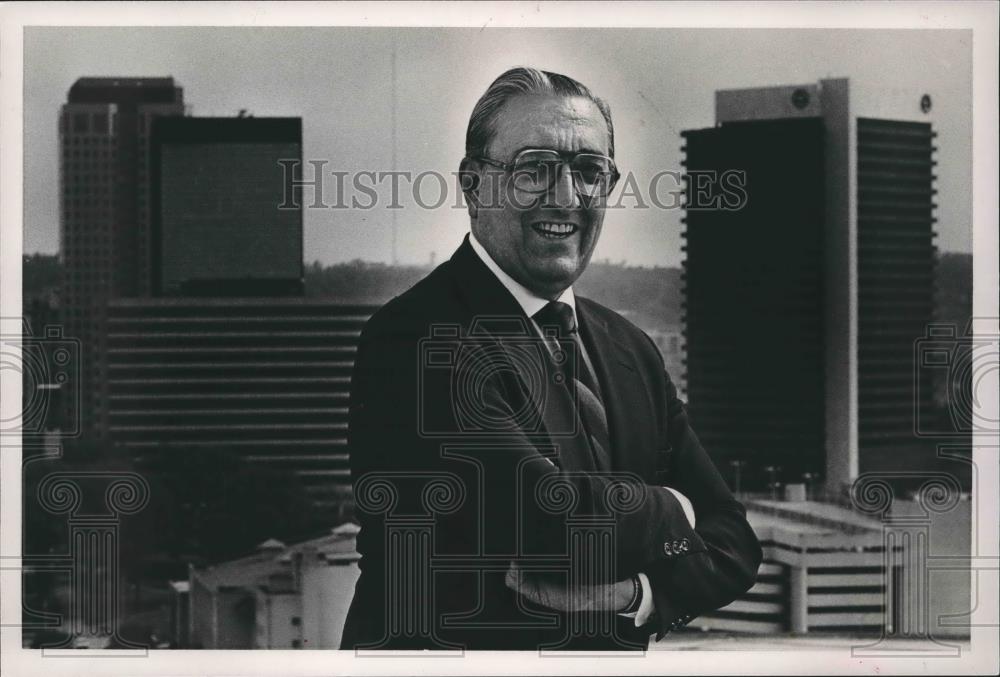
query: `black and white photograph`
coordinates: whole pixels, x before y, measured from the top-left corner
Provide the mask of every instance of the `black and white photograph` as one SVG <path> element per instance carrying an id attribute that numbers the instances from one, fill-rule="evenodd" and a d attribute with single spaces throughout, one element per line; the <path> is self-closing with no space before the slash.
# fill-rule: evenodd
<path id="1" fill-rule="evenodd" d="M 2 286 L 0 454 L 2 664 L 12 674 L 705 674 L 994 674 L 997 669 L 1000 336 L 997 262 L 997 5 L 989 3 L 148 3 L 12 3 L 2 7 Z"/>

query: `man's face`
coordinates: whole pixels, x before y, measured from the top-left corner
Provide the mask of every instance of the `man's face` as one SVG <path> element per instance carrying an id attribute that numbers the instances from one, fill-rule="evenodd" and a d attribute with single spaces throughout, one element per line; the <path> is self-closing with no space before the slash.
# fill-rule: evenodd
<path id="1" fill-rule="evenodd" d="M 501 268 L 522 285 L 542 297 L 553 299 L 574 283 L 587 266 L 601 231 L 604 214 L 603 199 L 594 199 L 590 205 L 577 196 L 569 169 L 563 166 L 554 185 L 547 193 L 533 195 L 520 192 L 500 169 L 483 164 L 479 192 L 481 205 L 472 226 L 473 233 Z M 528 148 L 609 154 L 609 137 L 606 121 L 597 106 L 587 98 L 526 95 L 510 99 L 501 111 L 496 124 L 496 133 L 486 153 L 486 157 L 509 164 L 518 152 Z M 544 224 L 564 224 L 557 228 L 567 234 L 547 232 Z"/>

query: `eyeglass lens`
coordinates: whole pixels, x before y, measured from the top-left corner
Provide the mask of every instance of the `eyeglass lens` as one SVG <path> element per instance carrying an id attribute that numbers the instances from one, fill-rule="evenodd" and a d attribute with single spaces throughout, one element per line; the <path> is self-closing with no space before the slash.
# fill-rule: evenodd
<path id="1" fill-rule="evenodd" d="M 599 154 L 581 153 L 567 161 L 558 152 L 540 150 L 523 152 L 516 157 L 513 164 L 512 175 L 515 187 L 525 192 L 532 193 L 545 192 L 553 186 L 559 174 L 559 170 L 562 164 L 568 164 L 577 191 L 588 196 L 600 196 L 605 194 L 609 189 L 613 175 L 613 165 L 610 159 Z"/>

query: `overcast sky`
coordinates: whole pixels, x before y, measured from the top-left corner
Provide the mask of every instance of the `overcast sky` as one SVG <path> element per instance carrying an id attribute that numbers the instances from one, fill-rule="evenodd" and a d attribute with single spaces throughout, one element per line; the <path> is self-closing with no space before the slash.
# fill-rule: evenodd
<path id="1" fill-rule="evenodd" d="M 256 116 L 302 116 L 304 128 L 304 158 L 329 161 L 328 168 L 350 172 L 395 170 L 453 172 L 463 153 L 465 127 L 474 102 L 494 77 L 513 65 L 530 65 L 575 76 L 610 103 L 616 126 L 616 158 L 621 168 L 647 180 L 659 171 L 681 169 L 680 131 L 714 125 L 714 92 L 719 89 L 813 83 L 822 78 L 847 77 L 870 97 L 883 87 L 905 91 L 932 94 L 934 107 L 929 117 L 938 133 L 938 248 L 947 251 L 971 251 L 971 34 L 965 31 L 624 29 L 563 29 L 235 28 L 25 28 L 25 253 L 58 251 L 57 119 L 71 84 L 81 76 L 174 76 L 194 116 L 233 115 L 245 108 Z M 330 263 L 354 259 L 389 261 L 391 254 L 391 211 L 380 208 L 369 210 L 305 210 L 305 259 Z M 622 209 L 609 212 L 595 258 L 645 265 L 680 265 L 680 211 Z M 420 263 L 447 258 L 468 228 L 467 215 L 450 201 L 438 210 L 421 209 L 406 198 L 397 214 L 399 262 Z M 397 52 L 396 164 L 392 163 L 392 49 Z M 426 182 L 425 199 L 434 199 L 438 185 Z M 333 201 L 331 178 L 324 199 Z"/>

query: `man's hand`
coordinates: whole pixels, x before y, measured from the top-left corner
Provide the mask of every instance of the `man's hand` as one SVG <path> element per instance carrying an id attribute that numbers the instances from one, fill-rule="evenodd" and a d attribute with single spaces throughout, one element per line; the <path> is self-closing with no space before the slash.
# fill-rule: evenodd
<path id="1" fill-rule="evenodd" d="M 575 586 L 545 578 L 536 573 L 522 570 L 515 562 L 511 562 L 505 578 L 506 586 L 536 604 L 554 610 L 568 613 L 584 611 L 607 612 L 611 613 L 620 612 L 627 608 L 634 594 L 634 586 L 630 579 L 614 583 L 589 586 Z"/>

